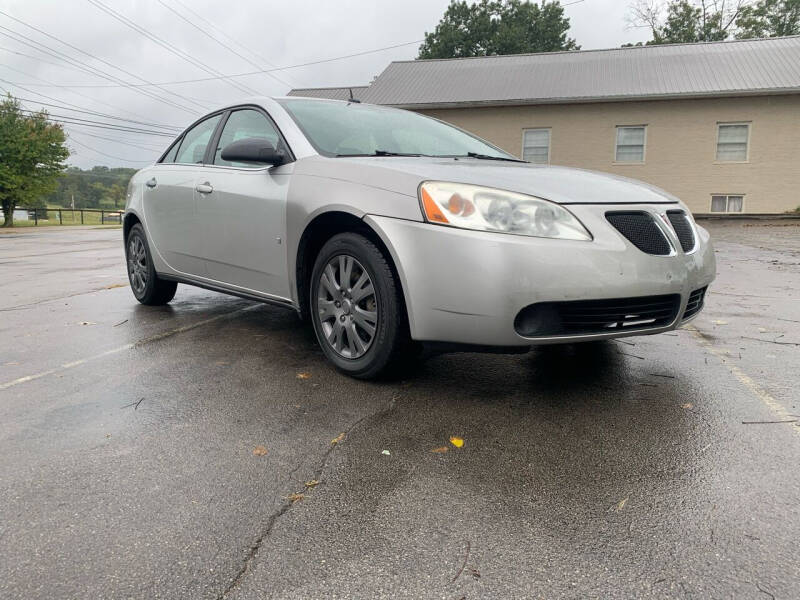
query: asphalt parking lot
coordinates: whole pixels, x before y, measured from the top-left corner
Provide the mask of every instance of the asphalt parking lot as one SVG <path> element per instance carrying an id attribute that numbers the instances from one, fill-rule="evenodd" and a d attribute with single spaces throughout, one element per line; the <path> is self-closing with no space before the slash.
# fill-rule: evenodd
<path id="1" fill-rule="evenodd" d="M 800 396 L 800 221 L 705 222 L 716 240 L 719 275 L 702 314 L 690 328 L 657 336 L 606 343 L 544 348 L 519 356 L 461 354 L 433 357 L 397 382 L 367 383 L 348 379 L 328 367 L 307 330 L 291 312 L 184 286 L 168 308 L 139 307 L 127 286 L 120 229 L 54 228 L 0 233 L 0 598 L 631 598 L 797 598 L 800 584 Z M 449 442 L 451 435 L 464 438 L 460 449 Z"/>

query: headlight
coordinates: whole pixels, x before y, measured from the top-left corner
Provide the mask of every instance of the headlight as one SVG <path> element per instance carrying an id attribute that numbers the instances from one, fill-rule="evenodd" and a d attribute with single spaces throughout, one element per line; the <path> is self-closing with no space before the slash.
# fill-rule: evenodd
<path id="1" fill-rule="evenodd" d="M 424 214 L 428 222 L 468 229 L 541 237 L 575 240 L 591 240 L 592 236 L 580 222 L 566 209 L 555 203 L 528 195 L 472 185 L 442 182 L 424 182 L 420 187 L 419 192 Z"/>

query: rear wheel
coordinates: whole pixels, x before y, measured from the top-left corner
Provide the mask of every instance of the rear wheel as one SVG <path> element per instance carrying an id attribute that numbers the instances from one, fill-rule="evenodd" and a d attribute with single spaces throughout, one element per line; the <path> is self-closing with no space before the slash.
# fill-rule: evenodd
<path id="1" fill-rule="evenodd" d="M 156 274 L 145 234 L 142 225 L 137 223 L 130 230 L 125 245 L 129 282 L 134 295 L 139 302 L 146 305 L 163 305 L 169 303 L 174 297 L 177 287 L 177 282 L 160 279 Z"/>
<path id="2" fill-rule="evenodd" d="M 400 355 L 409 345 L 407 318 L 398 282 L 386 258 L 374 244 L 362 235 L 354 233 L 343 233 L 333 237 L 321 249 L 316 259 L 311 280 L 309 303 L 312 322 L 319 344 L 329 360 L 339 369 L 352 376 L 365 379 L 377 377 L 398 362 Z"/>

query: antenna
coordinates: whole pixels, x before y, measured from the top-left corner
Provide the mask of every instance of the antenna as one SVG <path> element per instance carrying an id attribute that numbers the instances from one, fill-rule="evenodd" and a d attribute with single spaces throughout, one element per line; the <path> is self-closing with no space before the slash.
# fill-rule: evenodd
<path id="1" fill-rule="evenodd" d="M 353 94 L 352 88 L 348 88 L 349 92 L 349 102 L 360 103 L 360 100 L 356 99 Z"/>

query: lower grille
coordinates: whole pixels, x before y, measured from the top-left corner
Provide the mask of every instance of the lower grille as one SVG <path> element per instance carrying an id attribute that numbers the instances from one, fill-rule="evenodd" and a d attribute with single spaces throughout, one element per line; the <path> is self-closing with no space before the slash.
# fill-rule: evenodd
<path id="1" fill-rule="evenodd" d="M 696 315 L 703 308 L 704 302 L 704 298 L 707 287 L 704 287 L 692 292 L 689 297 L 686 308 L 683 315 L 684 320 Z"/>
<path id="2" fill-rule="evenodd" d="M 670 255 L 671 247 L 664 234 L 655 222 L 651 214 L 640 211 L 615 211 L 606 213 L 607 220 L 624 236 L 639 249 L 646 253 L 656 255 Z"/>
<path id="3" fill-rule="evenodd" d="M 514 323 L 517 333 L 526 337 L 539 337 L 592 334 L 663 327 L 672 323 L 678 314 L 681 298 L 676 294 L 618 299 L 536 303 L 525 308 L 518 313 Z"/>
<path id="4" fill-rule="evenodd" d="M 695 237 L 687 215 L 683 210 L 669 210 L 666 214 L 679 240 L 684 252 L 689 252 L 693 250 L 695 246 Z"/>

